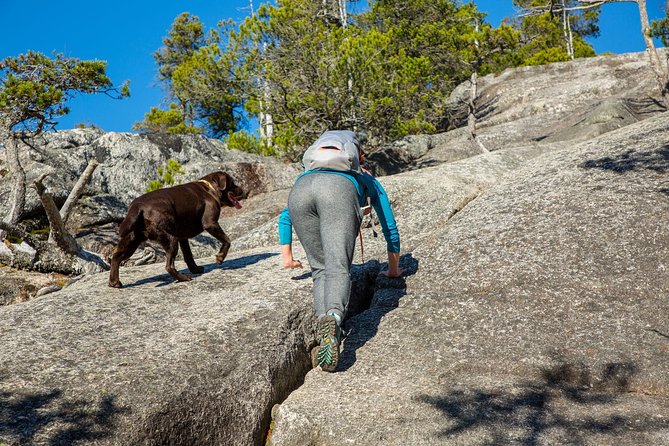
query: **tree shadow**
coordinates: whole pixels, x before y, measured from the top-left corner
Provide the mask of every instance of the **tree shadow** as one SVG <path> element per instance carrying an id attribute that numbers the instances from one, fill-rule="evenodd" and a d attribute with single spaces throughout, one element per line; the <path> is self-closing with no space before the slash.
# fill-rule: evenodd
<path id="1" fill-rule="evenodd" d="M 400 257 L 400 266 L 404 271 L 403 276 L 398 278 L 389 278 L 378 274 L 382 269 L 380 264 L 374 260 L 369 261 L 360 267 L 364 271 L 367 282 L 357 296 L 352 292 L 351 300 L 355 298 L 361 300 L 351 317 L 344 321 L 343 329 L 347 333 L 336 371 L 345 371 L 352 367 L 357 359 L 357 351 L 377 334 L 379 324 L 383 317 L 398 306 L 401 299 L 406 293 L 406 277 L 416 274 L 419 268 L 419 261 L 410 254 L 406 254 Z"/>
<path id="2" fill-rule="evenodd" d="M 34 444 L 39 437 L 40 443 L 52 446 L 70 445 L 104 439 L 116 435 L 116 422 L 119 415 L 131 413 L 130 408 L 118 406 L 113 395 L 104 396 L 96 403 L 82 399 L 65 399 L 62 390 L 54 389 L 49 391 L 30 394 L 15 394 L 5 391 L 0 391 L 0 444 L 4 441 L 10 444 Z"/>
<path id="3" fill-rule="evenodd" d="M 614 436 L 625 431 L 646 432 L 669 428 L 669 420 L 663 419 L 659 421 L 647 420 L 640 422 L 641 414 L 621 415 L 597 415 L 597 409 L 616 404 L 620 396 L 628 391 L 631 380 L 638 368 L 631 362 L 606 363 L 596 374 L 583 364 L 571 363 L 559 358 L 555 366 L 541 369 L 538 380 L 530 380 L 517 386 L 515 391 L 501 392 L 478 389 L 452 389 L 442 396 L 420 395 L 416 400 L 439 409 L 445 418 L 447 427 L 434 435 L 439 438 L 446 438 L 457 443 L 457 437 L 474 430 L 486 432 L 490 437 L 489 445 L 509 444 L 536 445 L 547 441 L 541 437 L 549 431 L 553 434 L 558 431 L 570 438 L 569 444 L 590 444 L 594 439 L 590 436 L 605 434 Z M 565 415 L 565 406 L 570 404 L 578 408 L 580 413 L 586 415 L 577 417 Z"/>
<path id="4" fill-rule="evenodd" d="M 623 153 L 613 157 L 605 157 L 598 159 L 585 161 L 580 166 L 581 168 L 606 170 L 621 174 L 627 173 L 631 171 L 644 169 L 653 171 L 659 173 L 666 173 L 669 169 L 669 144 L 659 149 L 643 151 L 630 149 Z"/>
<path id="5" fill-rule="evenodd" d="M 215 270 L 234 270 L 243 268 L 259 262 L 271 257 L 277 256 L 277 253 L 262 253 L 228 260 L 226 260 L 221 264 L 214 262 L 202 265 L 205 274 Z M 158 282 L 157 287 L 166 286 L 178 282 L 173 277 L 166 273 L 143 279 L 138 280 L 130 284 L 124 284 L 124 288 L 131 288 L 151 283 Z M 191 274 L 188 269 L 185 268 L 178 271 L 184 274 Z"/>

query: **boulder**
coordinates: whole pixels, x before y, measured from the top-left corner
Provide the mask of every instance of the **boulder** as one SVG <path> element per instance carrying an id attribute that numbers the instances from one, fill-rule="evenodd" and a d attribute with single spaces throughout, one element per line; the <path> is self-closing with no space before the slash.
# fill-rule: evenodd
<path id="1" fill-rule="evenodd" d="M 232 258 L 217 266 L 210 257 L 203 260 L 206 272 L 188 283 L 175 283 L 159 265 L 120 268 L 121 278 L 126 287 L 120 290 L 107 288 L 107 274 L 86 277 L 60 291 L 20 304 L 0 308 L 0 395 L 5 411 L 0 414 L 0 440 L 9 443 L 55 444 L 84 443 L 109 444 L 262 445 L 269 426 L 271 408 L 301 384 L 310 367 L 307 354 L 314 343 L 310 273 L 281 270 L 276 239 L 276 216 L 287 199 L 287 191 L 252 197 L 240 216 L 233 210 L 222 218 L 222 225 L 238 236 L 233 243 Z M 426 186 L 446 174 L 437 167 L 383 179 L 396 206 L 398 219 L 408 226 L 402 229 L 406 249 L 411 249 L 465 205 L 535 153 L 498 152 L 482 162 L 463 161 L 449 170 L 451 178 L 432 195 Z M 364 238 L 368 245 L 365 261 L 356 259 L 352 276 L 354 280 L 349 316 L 366 314 L 374 289 L 383 288 L 392 297 L 397 284 L 377 279 L 381 266 L 373 256 L 385 257 L 385 244 L 371 236 L 371 228 L 366 228 Z M 266 223 L 245 234 L 242 227 L 255 218 Z M 415 271 L 416 263 L 407 257 L 402 263 Z M 303 250 L 296 244 L 296 257 L 306 260 Z M 423 203 L 421 212 L 414 212 L 416 203 Z"/>

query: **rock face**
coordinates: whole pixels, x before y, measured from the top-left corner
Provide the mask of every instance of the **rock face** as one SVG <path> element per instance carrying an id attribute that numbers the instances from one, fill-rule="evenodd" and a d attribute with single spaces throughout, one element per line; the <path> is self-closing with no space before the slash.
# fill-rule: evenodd
<path id="1" fill-rule="evenodd" d="M 415 264 L 405 282 L 397 281 L 394 289 L 380 288 L 373 297 L 371 308 L 348 322 L 352 331 L 345 344 L 339 373 L 309 372 L 304 384 L 277 409 L 271 445 L 305 445 L 566 444 L 669 444 L 669 333 L 667 322 L 669 283 L 666 267 L 669 263 L 669 198 L 666 187 L 669 116 L 663 115 L 560 151 L 535 158 L 446 221 L 447 213 L 412 246 L 411 260 Z M 424 201 L 413 199 L 400 220 L 402 233 L 411 232 Z M 431 190 L 440 178 L 452 178 L 457 174 L 441 167 L 435 170 Z M 404 186 L 402 175 L 392 177 Z M 441 203 L 440 191 L 434 200 Z"/>
<path id="2" fill-rule="evenodd" d="M 565 148 L 571 142 L 584 140 L 658 114 L 666 109 L 658 103 L 660 96 L 645 53 L 631 53 L 617 56 L 604 56 L 542 66 L 506 70 L 499 75 L 489 75 L 479 79 L 476 117 L 478 121 L 477 132 L 479 139 L 489 151 L 536 145 L 537 141 L 552 142 L 555 148 Z M 368 156 L 368 166 L 378 175 L 385 175 L 457 160 L 480 154 L 482 150 L 470 140 L 466 130 L 470 83 L 466 82 L 454 90 L 446 107 L 451 119 L 464 127 L 449 132 L 435 135 L 410 136 Z"/>
<path id="3" fill-rule="evenodd" d="M 64 290 L 24 303 L 1 308 L 0 394 L 3 410 L 0 416 L 0 440 L 10 444 L 102 444 L 239 445 L 260 444 L 265 435 L 272 403 L 300 384 L 309 364 L 306 353 L 311 341 L 311 310 L 307 279 L 294 280 L 278 271 L 275 251 L 249 251 L 218 266 L 209 259 L 201 261 L 207 272 L 190 283 L 173 283 L 159 266 L 124 268 L 121 274 L 128 286 L 122 290 L 107 289 L 105 274 L 82 280 Z"/>
<path id="4" fill-rule="evenodd" d="M 183 164 L 185 168 L 184 182 L 194 180 L 216 170 L 226 170 L 251 196 L 290 187 L 298 169 L 274 159 L 227 149 L 222 142 L 192 135 L 188 136 L 165 135 L 145 136 L 126 133 L 106 133 L 93 129 L 75 129 L 46 135 L 37 142 L 38 150 L 22 150 L 21 162 L 29 175 L 29 181 L 46 171 L 53 172 L 44 183 L 54 194 L 57 200 L 63 201 L 90 159 L 96 159 L 100 164 L 86 189 L 86 195 L 91 197 L 98 212 L 92 215 L 82 210 L 75 222 L 82 226 L 90 226 L 116 220 L 125 209 L 119 205 L 127 206 L 133 199 L 145 192 L 148 182 L 156 178 L 156 168 L 165 165 L 168 159 L 173 159 Z M 41 212 L 41 205 L 34 191 L 30 190 L 25 213 L 32 215 Z M 9 197 L 10 182 L 7 176 L 0 179 L 0 195 Z M 6 199 L 0 202 L 0 215 L 6 215 L 9 203 Z"/>
<path id="5" fill-rule="evenodd" d="M 124 290 L 108 289 L 106 274 L 85 278 L 55 293 L 0 309 L 0 444 L 78 444 L 263 445 L 274 413 L 270 446 L 497 444 L 669 444 L 669 330 L 666 324 L 669 256 L 668 115 L 633 106 L 648 84 L 641 54 L 512 71 L 484 80 L 480 134 L 493 152 L 481 154 L 469 148 L 465 130 L 409 138 L 389 149 L 394 170 L 410 170 L 380 179 L 392 202 L 402 238 L 404 279 L 377 277 L 386 255 L 383 237 L 373 238 L 371 226 L 363 229 L 365 259 L 356 251 L 352 299 L 339 369 L 332 374 L 310 369 L 307 353 L 314 342 L 309 272 L 281 270 L 276 237 L 276 217 L 285 204 L 297 167 L 271 164 L 267 192 L 249 197 L 242 211 L 226 210 L 220 223 L 233 240 L 230 259 L 218 266 L 211 258 L 199 260 L 206 272 L 188 283 L 174 283 L 160 265 L 121 268 Z M 123 150 L 97 149 L 93 141 L 119 138 L 118 144 L 135 153 L 145 144 L 166 149 L 160 160 L 196 152 L 184 143 L 180 152 L 130 135 L 74 133 L 82 153 L 111 161 L 122 171 Z M 114 213 L 95 212 L 100 200 L 123 200 L 103 178 L 102 168 L 95 191 L 78 212 L 98 218 L 113 232 Z M 132 174 L 118 173 L 119 181 L 128 184 Z M 586 81 L 585 68 L 602 82 Z M 305 261 L 304 251 L 296 244 L 296 256 Z"/>
<path id="6" fill-rule="evenodd" d="M 128 204 L 135 198 L 144 193 L 149 182 L 157 177 L 156 170 L 171 158 L 183 164 L 186 174 L 179 178 L 180 182 L 192 181 L 216 170 L 223 170 L 231 174 L 237 183 L 252 197 L 289 188 L 299 172 L 297 166 L 284 163 L 276 159 L 227 149 L 222 142 L 198 136 L 154 135 L 146 136 L 124 133 L 107 133 L 94 129 L 77 129 L 47 134 L 36 142 L 36 149 L 24 148 L 21 152 L 21 160 L 30 182 L 45 172 L 51 172 L 45 183 L 59 205 L 63 203 L 72 187 L 91 159 L 95 159 L 100 163 L 85 190 L 85 194 L 74 209 L 68 224 L 80 245 L 107 258 L 118 241 L 117 225 L 125 216 Z M 194 255 L 201 257 L 212 255 L 218 250 L 220 244 L 212 237 L 204 234 L 191 242 Z M 9 210 L 12 184 L 9 176 L 0 177 L 0 215 L 6 215 Z M 34 189 L 28 188 L 25 217 L 36 217 L 45 213 Z M 159 245 L 154 245 L 157 255 L 153 261 L 162 261 L 165 255 Z M 247 230 L 252 229 L 256 220 L 247 220 Z M 47 225 L 43 215 L 41 224 Z M 245 209 L 237 214 L 247 214 Z"/>

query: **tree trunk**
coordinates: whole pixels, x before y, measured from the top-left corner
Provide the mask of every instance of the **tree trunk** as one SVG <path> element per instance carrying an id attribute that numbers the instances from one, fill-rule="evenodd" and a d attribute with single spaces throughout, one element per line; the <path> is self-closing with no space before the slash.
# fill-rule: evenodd
<path id="1" fill-rule="evenodd" d="M 635 0 L 638 6 L 640 17 L 642 32 L 647 51 L 650 59 L 651 66 L 653 70 L 666 106 L 669 107 L 669 92 L 667 86 L 667 82 L 669 77 L 666 72 L 661 63 L 652 38 L 650 34 L 650 24 L 647 9 L 646 0 Z"/>
<path id="2" fill-rule="evenodd" d="M 5 222 L 0 221 L 0 229 L 17 238 L 21 239 L 28 245 L 33 248 L 35 252 L 31 253 L 12 245 L 10 249 L 11 253 L 7 254 L 0 251 L 0 262 L 15 268 L 23 270 L 45 272 L 43 273 L 56 272 L 67 274 L 79 274 L 95 272 L 109 269 L 108 265 L 98 256 L 82 249 L 75 255 L 69 254 L 60 249 L 57 245 L 37 240 L 29 234 L 15 226 L 10 225 Z"/>
<path id="3" fill-rule="evenodd" d="M 475 113 L 476 113 L 476 101 L 478 94 L 478 70 L 480 63 L 474 63 L 472 74 L 470 78 L 470 94 L 468 106 L 468 129 L 470 138 L 474 144 L 475 144 L 480 148 L 483 153 L 488 153 L 489 151 L 479 139 L 477 136 L 476 129 L 477 121 Z M 475 30 L 477 34 L 479 31 L 479 23 L 477 19 L 475 22 Z M 478 38 L 475 38 L 474 43 L 478 53 L 479 45 Z"/>
<path id="4" fill-rule="evenodd" d="M 69 194 L 63 206 L 60 211 L 60 216 L 64 225 L 66 225 L 72 210 L 81 196 L 82 193 L 85 186 L 88 182 L 94 171 L 99 164 L 96 159 L 91 159 L 86 168 Z"/>
<path id="5" fill-rule="evenodd" d="M 262 141 L 263 139 L 270 149 L 273 145 L 273 119 L 271 114 L 267 112 L 271 94 L 270 87 L 264 76 L 264 65 L 266 61 L 265 54 L 266 54 L 267 42 L 262 42 L 261 61 L 261 67 L 257 83 L 258 87 L 261 91 L 262 98 L 259 102 L 259 122 L 260 126 L 259 131 Z M 252 18 L 255 18 L 255 13 L 253 0 L 249 0 Z M 256 49 L 258 49 L 258 43 L 256 43 Z"/>
<path id="6" fill-rule="evenodd" d="M 72 236 L 65 228 L 59 211 L 53 199 L 52 194 L 48 193 L 42 183 L 45 175 L 33 182 L 45 210 L 50 226 L 49 242 L 54 242 L 60 249 L 69 254 L 76 254 L 79 250 L 79 246 Z"/>
<path id="7" fill-rule="evenodd" d="M 571 53 L 571 57 L 573 61 L 575 58 L 574 44 L 572 28 L 571 27 L 571 22 L 569 21 L 569 17 L 567 17 L 568 40 L 569 42 Z"/>
<path id="8" fill-rule="evenodd" d="M 565 8 L 564 2 L 562 3 L 563 23 L 563 31 L 566 44 L 567 52 L 572 61 L 574 59 L 573 34 L 572 34 L 570 22 L 569 18 L 569 14 Z"/>
<path id="9" fill-rule="evenodd" d="M 342 25 L 345 29 L 348 25 L 348 17 L 346 3 L 347 0 L 338 0 L 339 12 L 341 26 Z"/>
<path id="10" fill-rule="evenodd" d="M 468 130 L 470 138 L 481 150 L 482 152 L 487 153 L 489 151 L 478 138 L 476 131 L 477 120 L 475 115 L 476 109 L 475 103 L 478 93 L 477 91 L 478 87 L 478 75 L 476 71 L 474 71 L 471 76 L 470 81 L 470 94 L 468 106 Z"/>
<path id="11" fill-rule="evenodd" d="M 5 147 L 7 150 L 7 159 L 9 172 L 11 177 L 14 181 L 14 191 L 11 203 L 10 212 L 5 221 L 7 224 L 14 226 L 19 222 L 24 211 L 26 195 L 26 174 L 20 162 L 18 148 L 17 140 L 8 134 L 5 134 Z M 4 231 L 0 230 L 0 241 L 4 236 Z"/>

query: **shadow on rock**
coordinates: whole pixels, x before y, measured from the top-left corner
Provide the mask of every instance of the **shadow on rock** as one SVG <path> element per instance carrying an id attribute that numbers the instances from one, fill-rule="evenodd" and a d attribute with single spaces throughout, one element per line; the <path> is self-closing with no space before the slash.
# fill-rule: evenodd
<path id="1" fill-rule="evenodd" d="M 669 428 L 669 420 L 660 418 L 653 420 L 642 414 L 630 414 L 622 410 L 615 414 L 611 413 L 619 398 L 628 391 L 631 378 L 637 373 L 637 367 L 632 363 L 626 362 L 605 364 L 597 374 L 584 365 L 562 361 L 552 367 L 540 370 L 539 379 L 522 383 L 511 391 L 492 391 L 480 389 L 454 389 L 442 396 L 423 395 L 417 398 L 419 402 L 431 405 L 443 413 L 447 427 L 435 436 L 456 442 L 468 434 L 486 432 L 491 440 L 488 444 L 510 444 L 537 445 L 552 441 L 546 437 L 549 432 L 552 439 L 558 434 L 570 444 L 589 444 L 597 439 L 588 437 L 634 432 L 650 432 Z"/>
<path id="2" fill-rule="evenodd" d="M 669 168 L 669 145 L 656 150 L 642 151 L 631 149 L 615 157 L 604 157 L 599 159 L 586 161 L 579 166 L 588 169 L 598 169 L 610 171 L 622 174 L 632 171 L 642 169 L 651 170 L 660 173 L 665 173 Z"/>
<path id="3" fill-rule="evenodd" d="M 205 269 L 205 273 L 216 269 L 229 270 L 234 270 L 244 268 L 264 260 L 279 255 L 276 253 L 261 253 L 224 261 L 223 264 L 213 263 L 202 265 Z"/>
<path id="4" fill-rule="evenodd" d="M 383 317 L 398 306 L 400 300 L 406 293 L 406 277 L 417 273 L 420 263 L 410 253 L 400 257 L 400 266 L 404 271 L 403 276 L 398 278 L 389 278 L 378 274 L 382 271 L 381 264 L 374 260 L 360 266 L 364 272 L 369 273 L 364 277 L 372 279 L 366 286 L 360 286 L 360 280 L 354 281 L 349 312 L 352 316 L 344 322 L 344 330 L 348 332 L 344 342 L 337 371 L 346 371 L 356 362 L 357 350 L 363 346 L 377 334 L 379 324 Z M 358 287 L 358 293 L 354 293 Z"/>
<path id="5" fill-rule="evenodd" d="M 277 256 L 277 253 L 261 253 L 263 254 L 258 254 L 241 257 L 224 261 L 222 264 L 216 263 L 212 263 L 201 265 L 204 269 L 205 274 L 215 270 L 234 270 L 243 268 L 259 262 L 271 257 Z M 129 284 L 124 284 L 124 288 L 130 288 L 155 282 L 158 282 L 157 287 L 165 286 L 177 282 L 173 277 L 166 273 L 139 280 Z M 186 269 L 182 269 L 179 271 L 183 274 L 192 274 Z M 194 278 L 199 276 L 195 275 Z"/>
<path id="6" fill-rule="evenodd" d="M 117 415 L 130 413 L 130 409 L 117 406 L 114 396 L 103 396 L 96 404 L 82 399 L 74 400 L 64 400 L 62 391 L 55 389 L 47 392 L 28 394 L 14 394 L 0 390 L 0 443 L 6 440 L 10 444 L 33 444 L 37 442 L 54 446 L 84 442 L 92 442 L 117 435 L 114 428 Z"/>

